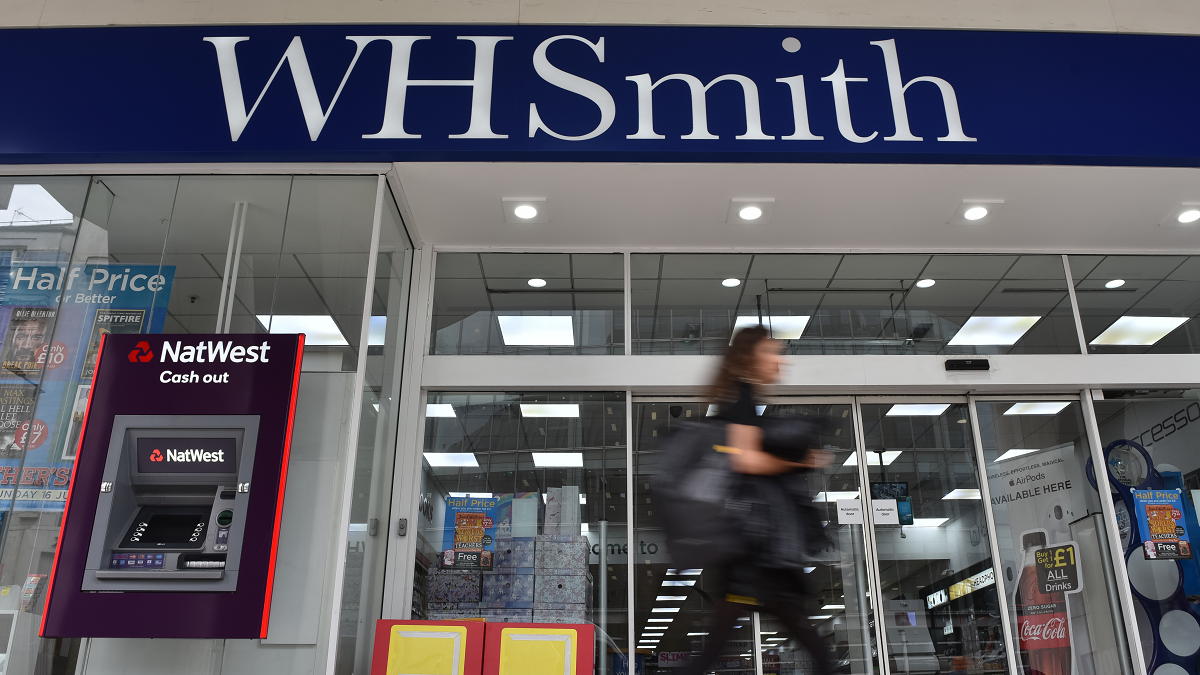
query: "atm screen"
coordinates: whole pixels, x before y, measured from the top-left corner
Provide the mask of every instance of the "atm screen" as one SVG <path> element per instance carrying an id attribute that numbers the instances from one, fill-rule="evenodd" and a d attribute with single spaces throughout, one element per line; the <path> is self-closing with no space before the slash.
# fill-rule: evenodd
<path id="1" fill-rule="evenodd" d="M 165 438 L 141 437 L 136 439 L 138 471 L 142 473 L 193 473 L 236 474 L 238 465 L 236 459 L 236 439 L 207 437 L 197 438 Z"/>
<path id="2" fill-rule="evenodd" d="M 205 511 L 191 509 L 183 510 L 176 507 L 152 507 L 143 507 L 131 526 L 123 544 L 122 548 L 198 548 L 203 546 L 207 529 L 209 514 Z"/>

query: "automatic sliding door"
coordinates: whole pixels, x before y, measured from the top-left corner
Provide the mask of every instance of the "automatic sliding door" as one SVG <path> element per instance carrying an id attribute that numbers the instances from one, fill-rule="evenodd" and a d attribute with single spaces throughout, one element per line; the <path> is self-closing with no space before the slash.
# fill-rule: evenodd
<path id="1" fill-rule="evenodd" d="M 809 473 L 807 483 L 825 531 L 836 547 L 820 553 L 804 567 L 802 575 L 813 600 L 804 615 L 824 639 L 827 656 L 838 674 L 861 675 L 878 672 L 862 520 L 844 516 L 838 521 L 837 500 L 859 500 L 860 486 L 851 401 L 811 402 L 801 399 L 776 399 L 761 412 L 766 416 L 820 418 L 826 422 L 819 444 L 833 453 L 832 465 Z M 649 666 L 666 670 L 700 654 L 706 646 L 717 602 L 724 596 L 719 570 L 677 570 L 667 555 L 663 534 L 654 519 L 653 474 L 657 444 L 682 423 L 704 419 L 709 405 L 700 401 L 642 400 L 634 402 L 635 442 L 635 532 L 629 543 L 629 554 L 634 555 L 636 647 Z M 813 672 L 808 654 L 781 623 L 769 614 L 760 614 L 761 644 L 754 648 L 753 606 L 747 605 L 712 671 L 730 674 L 750 675 L 755 672 L 754 654 L 761 656 L 763 674 Z"/>
<path id="2" fill-rule="evenodd" d="M 967 404 L 963 402 L 862 402 L 863 429 L 882 594 L 881 599 L 889 667 L 892 674 L 973 673 L 1006 672 L 1007 655 L 995 583 L 995 572 Z"/>

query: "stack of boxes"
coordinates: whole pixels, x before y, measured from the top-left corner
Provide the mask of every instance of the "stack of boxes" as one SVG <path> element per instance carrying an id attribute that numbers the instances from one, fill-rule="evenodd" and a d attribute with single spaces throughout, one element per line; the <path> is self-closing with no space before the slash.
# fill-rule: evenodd
<path id="1" fill-rule="evenodd" d="M 534 536 L 512 536 L 536 532 L 536 520 L 532 519 L 527 528 L 520 524 L 522 520 L 514 508 L 512 527 L 498 529 L 493 566 L 491 571 L 440 569 L 430 569 L 427 588 L 428 618 L 434 620 L 481 618 L 494 622 L 587 623 L 592 593 L 589 569 L 589 542 L 579 533 L 579 508 L 563 508 L 563 504 L 578 504 L 578 486 L 548 489 L 542 533 Z"/>

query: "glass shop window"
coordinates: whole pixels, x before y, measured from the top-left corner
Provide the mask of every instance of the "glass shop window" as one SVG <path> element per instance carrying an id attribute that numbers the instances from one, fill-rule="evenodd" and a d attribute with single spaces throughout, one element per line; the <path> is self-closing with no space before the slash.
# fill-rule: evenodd
<path id="1" fill-rule="evenodd" d="M 776 338 L 787 341 L 787 354 L 1055 354 L 1080 352 L 1060 255 L 816 254 L 632 254 L 631 271 L 634 354 L 721 354 L 735 329 L 764 322 Z"/>
<path id="2" fill-rule="evenodd" d="M 1195 353 L 1200 350 L 1200 326 L 1194 320 L 1200 313 L 1200 256 L 1069 256 L 1084 333 L 1091 353 Z"/>
<path id="3" fill-rule="evenodd" d="M 605 661 L 627 644 L 626 503 L 627 438 L 624 392 L 564 393 L 434 393 L 428 394 L 421 486 L 421 514 L 414 532 L 418 538 L 412 619 L 484 618 L 491 622 L 595 623 L 599 629 L 596 654 Z"/>
<path id="4" fill-rule="evenodd" d="M 431 354 L 624 354 L 624 266 L 622 254 L 439 253 L 436 259 L 431 342 Z"/>
<path id="5" fill-rule="evenodd" d="M 1007 400 L 976 403 L 1000 558 L 997 577 L 1006 599 L 1018 665 L 1024 672 L 1042 672 L 1050 675 L 1084 673 L 1119 675 L 1131 672 L 1125 631 L 1117 588 L 1111 572 L 1111 553 L 1097 489 L 1079 400 Z"/>

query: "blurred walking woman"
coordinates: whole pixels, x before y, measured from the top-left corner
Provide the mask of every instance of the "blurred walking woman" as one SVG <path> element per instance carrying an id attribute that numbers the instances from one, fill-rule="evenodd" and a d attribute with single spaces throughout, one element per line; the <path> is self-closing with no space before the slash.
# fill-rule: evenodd
<path id="1" fill-rule="evenodd" d="M 733 337 L 709 394 L 718 409 L 716 419 L 726 424 L 726 444 L 736 449 L 731 455 L 732 468 L 743 475 L 738 495 L 753 505 L 745 533 L 748 543 L 743 557 L 719 570 L 720 586 L 714 597 L 717 612 L 702 655 L 689 661 L 679 675 L 700 675 L 718 657 L 739 615 L 748 611 L 765 611 L 776 615 L 793 635 L 811 654 L 817 675 L 827 675 L 830 671 L 828 648 L 806 616 L 811 612 L 801 573 L 810 554 L 827 546 L 802 473 L 825 462 L 824 452 L 809 449 L 814 436 L 803 432 L 804 427 L 758 416 L 756 409 L 758 388 L 780 380 L 782 342 L 772 339 L 766 329 L 760 326 L 742 329 Z"/>

